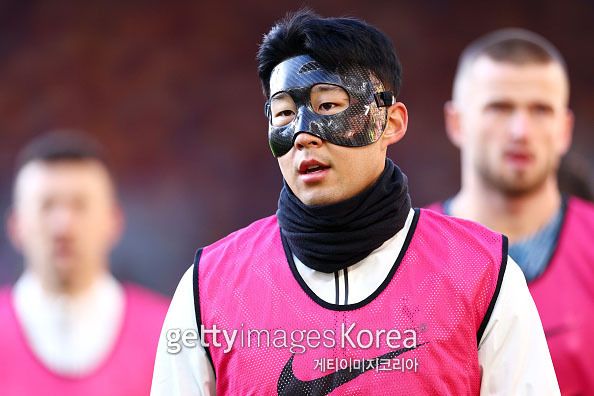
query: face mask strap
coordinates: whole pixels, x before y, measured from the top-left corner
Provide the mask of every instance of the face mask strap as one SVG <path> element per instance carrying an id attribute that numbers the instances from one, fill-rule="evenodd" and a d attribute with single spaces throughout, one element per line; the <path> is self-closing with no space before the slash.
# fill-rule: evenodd
<path id="1" fill-rule="evenodd" d="M 394 104 L 394 99 L 393 92 L 391 91 L 383 91 L 378 93 L 374 94 L 374 97 L 377 107 L 388 107 Z"/>

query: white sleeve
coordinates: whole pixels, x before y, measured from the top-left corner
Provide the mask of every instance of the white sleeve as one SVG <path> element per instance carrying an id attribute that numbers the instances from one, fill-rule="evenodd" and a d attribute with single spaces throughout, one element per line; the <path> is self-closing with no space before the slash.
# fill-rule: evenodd
<path id="1" fill-rule="evenodd" d="M 204 349 L 198 340 L 195 347 L 185 347 L 179 337 L 177 342 L 168 344 L 168 333 L 171 329 L 181 335 L 186 330 L 197 333 L 197 326 L 194 308 L 193 285 L 193 267 L 190 267 L 183 276 L 179 283 L 166 316 L 159 340 L 152 382 L 151 395 L 156 396 L 200 395 L 207 396 L 216 395 L 214 371 Z M 171 353 L 167 350 L 175 350 L 178 344 L 180 349 L 178 353 Z"/>
<path id="2" fill-rule="evenodd" d="M 478 357 L 482 375 L 480 395 L 537 395 L 541 396 L 560 395 L 559 388 L 539 315 L 529 291 L 523 274 L 516 263 L 509 256 L 499 294 L 487 326 L 479 344 Z"/>

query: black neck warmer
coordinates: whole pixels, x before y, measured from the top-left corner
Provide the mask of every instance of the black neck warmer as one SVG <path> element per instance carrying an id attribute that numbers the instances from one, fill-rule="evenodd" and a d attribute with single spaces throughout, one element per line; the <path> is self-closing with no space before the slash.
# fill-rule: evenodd
<path id="1" fill-rule="evenodd" d="M 302 203 L 285 183 L 280 195 L 277 214 L 280 228 L 292 252 L 307 266 L 321 272 L 330 273 L 343 269 L 360 261 L 403 228 L 411 206 L 410 198 L 407 191 L 407 177 L 390 159 L 386 159 L 385 169 L 375 183 L 370 187 L 351 198 L 332 204 L 316 206 L 309 206 Z"/>

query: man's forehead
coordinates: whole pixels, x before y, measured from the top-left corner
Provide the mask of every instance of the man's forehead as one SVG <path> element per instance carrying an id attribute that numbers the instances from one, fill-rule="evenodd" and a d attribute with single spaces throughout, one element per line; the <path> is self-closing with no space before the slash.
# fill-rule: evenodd
<path id="1" fill-rule="evenodd" d="M 343 85 L 342 76 L 338 73 L 329 71 L 322 66 L 319 62 L 307 55 L 301 55 L 284 61 L 279 64 L 273 69 L 270 80 L 271 94 L 291 88 L 298 87 L 305 87 L 320 83 L 324 83 L 336 85 Z"/>
<path id="2" fill-rule="evenodd" d="M 469 65 L 469 74 L 472 76 L 499 76 L 505 74 L 512 77 L 516 76 L 523 77 L 528 74 L 532 74 L 536 71 L 556 78 L 564 76 L 564 69 L 559 63 L 554 61 L 544 62 L 526 62 L 520 63 L 508 61 L 495 60 L 486 55 L 481 55 Z"/>
<path id="3" fill-rule="evenodd" d="M 22 194 L 31 195 L 37 194 L 43 191 L 53 191 L 53 190 L 65 192 L 75 190 L 87 191 L 100 189 L 104 189 L 110 191 L 114 189 L 110 174 L 106 167 L 99 161 L 92 159 L 79 159 L 73 160 L 70 159 L 66 160 L 54 160 L 50 161 L 36 160 L 30 162 L 24 165 L 19 171 L 15 180 L 15 199 Z"/>
<path id="4" fill-rule="evenodd" d="M 470 100 L 476 96 L 505 95 L 511 95 L 539 97 L 543 100 L 549 99 L 553 101 L 561 100 L 567 104 L 568 92 L 568 82 L 562 66 L 555 62 L 541 63 L 534 62 L 519 64 L 511 62 L 497 61 L 485 56 L 481 56 L 469 67 L 465 74 L 466 90 L 472 92 Z"/>

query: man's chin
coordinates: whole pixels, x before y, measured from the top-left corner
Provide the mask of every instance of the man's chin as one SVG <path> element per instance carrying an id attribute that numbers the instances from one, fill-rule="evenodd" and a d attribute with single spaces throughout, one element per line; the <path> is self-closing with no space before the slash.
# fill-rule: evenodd
<path id="1" fill-rule="evenodd" d="M 67 280 L 76 277 L 77 269 L 77 265 L 81 265 L 80 264 L 79 260 L 72 256 L 63 256 L 59 257 L 55 257 L 52 263 L 52 269 L 56 274 L 57 278 Z"/>
<path id="2" fill-rule="evenodd" d="M 515 198 L 530 195 L 542 188 L 546 182 L 547 178 L 547 174 L 540 172 L 536 172 L 533 168 L 531 173 L 527 170 L 512 170 L 508 169 L 506 173 L 505 169 L 497 173 L 484 170 L 481 172 L 483 180 L 494 190 L 510 198 Z"/>
<path id="3" fill-rule="evenodd" d="M 521 178 L 520 179 L 510 180 L 501 180 L 496 187 L 500 191 L 505 195 L 512 198 L 516 198 L 524 196 L 530 195 L 541 189 L 545 183 L 546 179 L 542 178 L 532 179 L 533 180 Z"/>
<path id="4" fill-rule="evenodd" d="M 311 206 L 320 206 L 335 203 L 341 200 L 333 195 L 333 194 L 327 191 L 308 191 L 304 193 L 299 197 L 302 202 L 306 205 Z"/>

